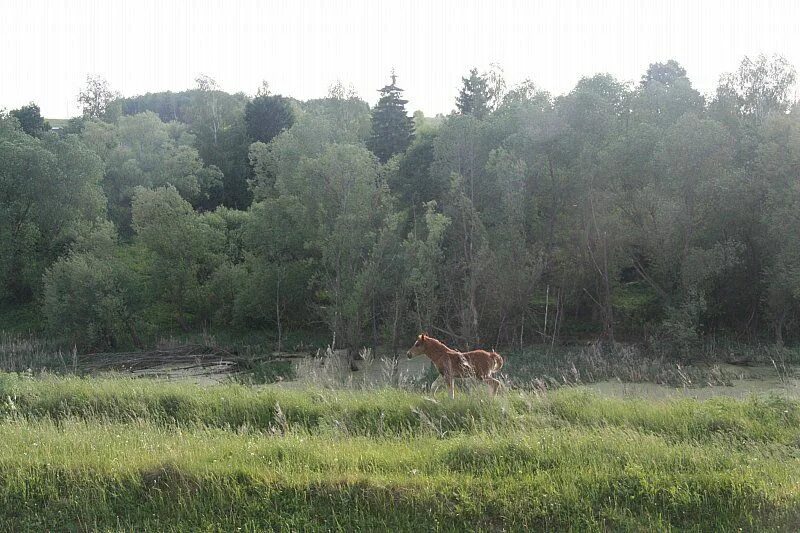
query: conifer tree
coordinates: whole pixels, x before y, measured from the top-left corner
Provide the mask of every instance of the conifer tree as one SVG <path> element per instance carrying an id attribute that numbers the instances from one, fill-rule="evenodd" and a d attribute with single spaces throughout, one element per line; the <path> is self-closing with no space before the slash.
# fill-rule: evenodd
<path id="1" fill-rule="evenodd" d="M 463 86 L 456 100 L 456 106 L 459 112 L 463 115 L 472 115 L 481 120 L 489 111 L 490 91 L 486 77 L 478 74 L 477 68 L 471 69 L 469 78 L 462 78 Z"/>
<path id="2" fill-rule="evenodd" d="M 381 97 L 372 112 L 372 133 L 367 143 L 368 148 L 384 163 L 394 155 L 405 151 L 412 141 L 414 134 L 413 119 L 406 114 L 405 105 L 408 101 L 401 98 L 403 90 L 396 85 L 396 76 L 393 69 L 391 76 L 392 83 L 379 90 Z"/>

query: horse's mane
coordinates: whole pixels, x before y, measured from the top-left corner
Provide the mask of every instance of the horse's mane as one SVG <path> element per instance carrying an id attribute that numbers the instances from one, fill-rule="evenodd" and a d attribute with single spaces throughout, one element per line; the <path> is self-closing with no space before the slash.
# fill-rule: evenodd
<path id="1" fill-rule="evenodd" d="M 456 350 L 453 350 L 437 339 L 426 335 L 424 340 L 426 344 L 430 343 L 432 351 L 438 354 L 454 354 L 461 353 Z"/>

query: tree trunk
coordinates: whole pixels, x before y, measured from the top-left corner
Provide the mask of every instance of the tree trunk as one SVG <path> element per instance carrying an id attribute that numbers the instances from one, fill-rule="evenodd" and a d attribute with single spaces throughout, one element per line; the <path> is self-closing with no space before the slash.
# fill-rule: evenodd
<path id="1" fill-rule="evenodd" d="M 614 343 L 614 321 L 612 301 L 612 293 L 610 280 L 610 276 L 608 268 L 607 249 L 606 243 L 604 243 L 603 250 L 604 272 L 603 276 L 604 292 L 604 328 L 606 336 L 609 342 Z"/>
<path id="2" fill-rule="evenodd" d="M 129 332 L 131 336 L 132 341 L 134 345 L 137 349 L 144 349 L 144 344 L 139 336 L 137 331 L 133 319 L 128 321 Z"/>
<path id="3" fill-rule="evenodd" d="M 786 312 L 784 310 L 776 321 L 774 326 L 775 328 L 776 345 L 781 349 L 784 345 L 784 341 L 782 332 L 785 321 L 786 316 Z"/>
<path id="4" fill-rule="evenodd" d="M 189 325 L 186 321 L 185 318 L 181 312 L 178 312 L 178 316 L 177 314 L 176 320 L 179 326 L 184 333 L 188 333 L 192 330 L 191 329 Z"/>
<path id="5" fill-rule="evenodd" d="M 398 381 L 398 361 L 399 357 L 398 350 L 398 335 L 400 316 L 400 310 L 402 298 L 400 293 L 395 293 L 394 302 L 394 315 L 392 323 L 391 344 L 390 351 L 391 349 L 392 366 L 390 379 L 392 384 L 397 385 Z"/>
<path id="6" fill-rule="evenodd" d="M 400 317 L 401 298 L 400 294 L 395 293 L 395 309 L 393 322 L 392 327 L 392 334 L 391 349 L 393 357 L 396 362 L 398 354 L 397 348 L 399 323 Z"/>
<path id="7" fill-rule="evenodd" d="M 469 332 L 470 330 L 469 340 L 473 345 L 477 342 L 478 332 L 478 314 L 476 302 L 476 296 L 477 288 L 474 279 L 474 274 L 471 274 L 470 279 L 469 310 L 469 317 L 470 323 Z"/>
<path id="8" fill-rule="evenodd" d="M 282 352 L 282 326 L 280 306 L 280 277 L 279 277 L 276 284 L 275 306 L 276 318 L 277 331 L 278 335 L 277 344 L 277 351 Z"/>
<path id="9" fill-rule="evenodd" d="M 378 341 L 377 313 L 376 306 L 376 302 L 373 291 L 372 304 L 371 320 L 372 326 L 373 346 L 373 354 L 377 353 Z"/>

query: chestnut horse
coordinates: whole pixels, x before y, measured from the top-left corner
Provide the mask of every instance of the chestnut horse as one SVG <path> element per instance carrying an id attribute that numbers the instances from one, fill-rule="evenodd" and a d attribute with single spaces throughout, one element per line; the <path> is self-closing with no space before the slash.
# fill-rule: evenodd
<path id="1" fill-rule="evenodd" d="M 503 365 L 503 358 L 495 352 L 490 352 L 483 350 L 477 350 L 466 352 L 459 352 L 448 347 L 437 339 L 424 334 L 420 334 L 411 348 L 406 352 L 409 359 L 418 355 L 424 354 L 432 361 L 447 384 L 450 391 L 451 398 L 455 397 L 454 378 L 473 377 L 483 381 L 489 386 L 492 396 L 496 394 L 501 383 L 491 375 L 500 370 Z"/>

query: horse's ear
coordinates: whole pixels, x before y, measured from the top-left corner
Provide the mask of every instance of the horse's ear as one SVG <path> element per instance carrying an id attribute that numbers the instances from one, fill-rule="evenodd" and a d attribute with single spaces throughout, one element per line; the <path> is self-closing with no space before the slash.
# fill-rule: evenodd
<path id="1" fill-rule="evenodd" d="M 420 334 L 419 338 L 424 341 L 426 335 L 424 334 L 426 333 L 421 333 L 423 334 Z"/>

